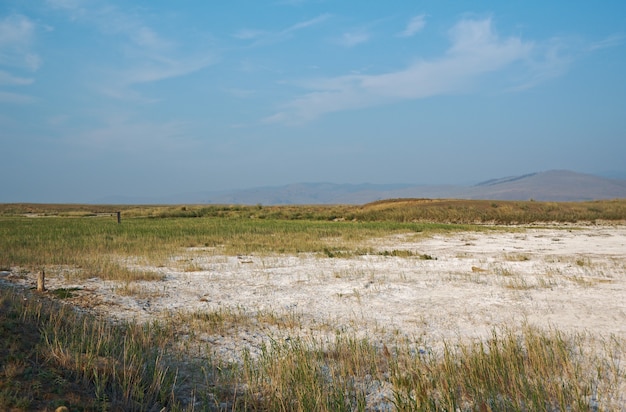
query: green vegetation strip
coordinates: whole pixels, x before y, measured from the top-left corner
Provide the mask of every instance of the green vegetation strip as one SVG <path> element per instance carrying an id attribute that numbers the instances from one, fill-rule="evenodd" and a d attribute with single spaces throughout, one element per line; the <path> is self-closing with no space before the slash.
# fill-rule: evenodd
<path id="1" fill-rule="evenodd" d="M 139 218 L 125 219 L 121 225 L 109 218 L 68 218 L 54 217 L 38 218 L 16 217 L 0 217 L 0 267 L 24 266 L 36 270 L 40 267 L 66 265 L 80 269 L 81 276 L 120 280 L 158 280 L 163 276 L 159 273 L 131 270 L 121 261 L 128 257 L 139 257 L 155 265 L 180 253 L 187 247 L 219 248 L 219 253 L 229 254 L 270 253 L 294 253 L 307 252 L 327 254 L 329 250 L 355 250 L 359 243 L 371 238 L 384 236 L 394 233 L 416 233 L 432 231 L 446 231 L 478 229 L 474 226 L 425 223 L 377 222 L 348 222 L 293 220 L 260 220 L 245 218 L 173 218 L 151 219 Z"/>
<path id="2" fill-rule="evenodd" d="M 21 216 L 42 217 L 49 216 L 72 217 L 107 217 L 114 221 L 117 212 L 121 212 L 122 219 L 138 217 L 165 218 L 177 218 L 212 217 L 234 219 L 301 220 L 330 221 L 334 220 L 357 221 L 433 222 L 466 224 L 483 223 L 510 224 L 524 224 L 542 222 L 573 222 L 622 221 L 626 220 L 626 199 L 621 199 L 575 202 L 510 201 L 492 200 L 432 199 L 389 199 L 362 205 L 297 205 L 289 206 L 201 205 L 181 205 L 177 206 L 141 205 L 6 204 L 0 204 L 0 216 Z"/>

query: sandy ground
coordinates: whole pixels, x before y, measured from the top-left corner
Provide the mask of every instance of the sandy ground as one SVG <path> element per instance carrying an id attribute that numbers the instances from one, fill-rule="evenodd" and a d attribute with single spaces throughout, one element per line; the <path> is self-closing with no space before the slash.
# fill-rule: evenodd
<path id="1" fill-rule="evenodd" d="M 594 335 L 626 337 L 626 226 L 554 226 L 556 227 L 425 235 L 407 234 L 371 240 L 367 246 L 380 251 L 409 250 L 414 256 L 403 257 L 372 255 L 327 258 L 318 255 L 224 256 L 214 249 L 190 248 L 161 267 L 148 267 L 129 262 L 129 266 L 158 271 L 166 275 L 163 281 L 124 284 L 96 279 L 79 280 L 60 271 L 47 276 L 47 289 L 80 288 L 68 302 L 120 319 L 150 320 L 175 316 L 178 311 L 206 311 L 223 309 L 258 317 L 265 314 L 298 319 L 296 328 L 257 322 L 229 333 L 201 336 L 202 340 L 210 344 L 214 353 L 228 360 L 237 360 L 243 347 L 255 352 L 269 337 L 286 338 L 296 336 L 332 337 L 339 331 L 386 342 L 402 336 L 427 348 L 435 348 L 444 340 L 488 337 L 495 326 L 507 325 L 513 327 L 523 322 L 573 332 L 588 332 Z M 3 271 L 0 278 L 35 285 L 35 275 L 17 276 Z"/>

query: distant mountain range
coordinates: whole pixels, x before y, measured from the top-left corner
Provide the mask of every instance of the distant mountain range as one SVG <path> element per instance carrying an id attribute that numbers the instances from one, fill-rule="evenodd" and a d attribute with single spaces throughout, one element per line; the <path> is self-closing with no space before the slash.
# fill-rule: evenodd
<path id="1" fill-rule="evenodd" d="M 488 180 L 472 186 L 442 185 L 379 184 L 298 183 L 289 185 L 216 192 L 202 192 L 167 196 L 156 198 L 130 198 L 114 197 L 100 200 L 93 203 L 142 204 L 239 204 L 252 205 L 256 204 L 271 205 L 300 204 L 362 204 L 378 200 L 398 198 L 447 198 L 470 199 L 559 201 L 575 201 L 626 198 L 626 179 L 616 179 L 562 170 L 548 171 Z"/>

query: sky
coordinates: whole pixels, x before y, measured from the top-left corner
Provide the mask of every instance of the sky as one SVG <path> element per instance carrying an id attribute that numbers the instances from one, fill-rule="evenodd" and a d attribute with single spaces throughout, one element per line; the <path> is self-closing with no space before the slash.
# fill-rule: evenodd
<path id="1" fill-rule="evenodd" d="M 114 196 L 156 197 L 182 193 L 229 190 L 307 182 L 359 183 L 470 184 L 490 179 L 555 169 L 585 173 L 626 172 L 626 1 L 454 1 L 258 0 L 252 1 L 0 0 L 0 202 L 93 202 Z"/>

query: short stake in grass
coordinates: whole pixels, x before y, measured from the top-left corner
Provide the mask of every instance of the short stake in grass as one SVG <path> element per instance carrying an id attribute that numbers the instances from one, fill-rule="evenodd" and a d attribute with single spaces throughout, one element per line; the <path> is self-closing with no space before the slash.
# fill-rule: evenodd
<path id="1" fill-rule="evenodd" d="M 39 292 L 43 292 L 46 290 L 45 287 L 45 270 L 43 269 L 38 273 L 37 280 L 37 291 Z"/>

